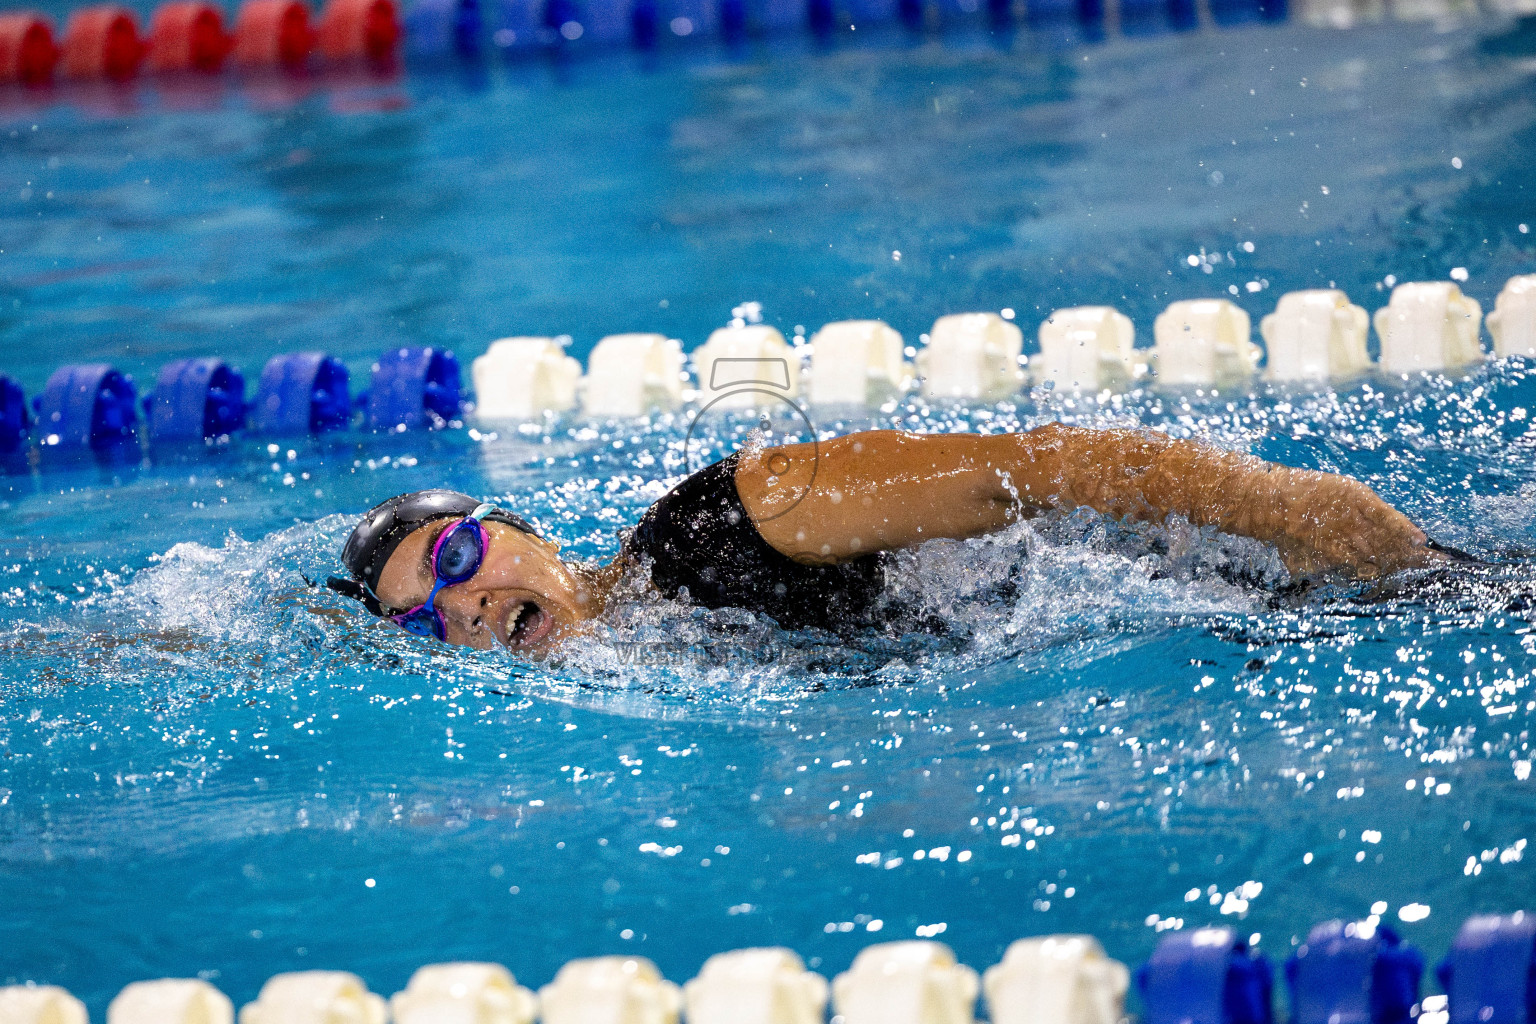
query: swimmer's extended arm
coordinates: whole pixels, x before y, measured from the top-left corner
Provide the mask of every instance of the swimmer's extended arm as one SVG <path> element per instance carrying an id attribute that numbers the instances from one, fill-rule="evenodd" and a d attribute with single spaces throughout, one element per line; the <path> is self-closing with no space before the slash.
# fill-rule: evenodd
<path id="1" fill-rule="evenodd" d="M 1200 525 L 1273 543 L 1292 572 L 1304 575 L 1336 569 L 1357 577 L 1372 577 L 1435 560 L 1424 533 L 1357 479 L 1289 468 L 1198 442 L 1176 440 L 1151 431 L 1097 430 L 1051 424 L 1025 433 L 994 435 L 923 435 L 892 431 L 864 432 L 810 445 L 791 445 L 744 454 L 736 474 L 737 491 L 766 541 L 776 549 L 802 562 L 830 562 L 870 552 L 911 546 L 936 537 L 964 538 L 998 530 L 1020 517 L 1048 509 L 1085 506 L 1114 517 L 1159 522 L 1174 514 Z"/>

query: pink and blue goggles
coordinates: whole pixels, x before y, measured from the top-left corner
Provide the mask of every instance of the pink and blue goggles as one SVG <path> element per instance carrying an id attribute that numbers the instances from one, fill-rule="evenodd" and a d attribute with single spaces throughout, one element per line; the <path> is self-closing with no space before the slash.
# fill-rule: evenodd
<path id="1" fill-rule="evenodd" d="M 481 503 L 473 512 L 442 531 L 432 549 L 431 559 L 434 575 L 434 585 L 424 602 L 402 613 L 389 615 L 390 619 L 405 630 L 419 636 L 446 641 L 446 623 L 441 612 L 434 607 L 436 595 L 444 588 L 466 582 L 472 578 L 482 565 L 489 543 L 489 537 L 482 520 L 496 509 L 494 505 Z"/>

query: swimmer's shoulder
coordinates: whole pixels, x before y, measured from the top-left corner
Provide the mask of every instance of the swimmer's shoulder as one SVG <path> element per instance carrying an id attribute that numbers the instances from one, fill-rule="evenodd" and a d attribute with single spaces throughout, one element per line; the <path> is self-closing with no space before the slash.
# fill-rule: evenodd
<path id="1" fill-rule="evenodd" d="M 629 535 L 625 546 L 632 551 L 654 556 L 663 548 L 675 548 L 680 544 L 705 542 L 723 530 L 735 532 L 745 527 L 755 530 L 736 490 L 735 477 L 740 453 L 733 453 L 690 474 L 649 507 Z"/>

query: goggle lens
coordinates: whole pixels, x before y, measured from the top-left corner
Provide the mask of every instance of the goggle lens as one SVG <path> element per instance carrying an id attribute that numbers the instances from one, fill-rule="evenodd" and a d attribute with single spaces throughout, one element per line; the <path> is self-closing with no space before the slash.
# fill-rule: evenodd
<path id="1" fill-rule="evenodd" d="M 485 539 L 484 528 L 478 520 L 466 519 L 450 529 L 438 540 L 434 567 L 438 579 L 450 584 L 462 583 L 473 577 L 480 567 L 485 551 Z"/>
<path id="2" fill-rule="evenodd" d="M 434 609 L 421 606 L 407 613 L 392 617 L 394 622 L 409 633 L 425 638 L 434 638 L 441 641 L 446 639 L 445 626 L 439 613 Z"/>

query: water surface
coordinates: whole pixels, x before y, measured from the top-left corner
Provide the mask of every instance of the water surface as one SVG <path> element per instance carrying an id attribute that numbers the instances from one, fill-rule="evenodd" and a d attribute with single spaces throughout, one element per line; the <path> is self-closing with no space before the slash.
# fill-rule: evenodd
<path id="1" fill-rule="evenodd" d="M 1089 518 L 1040 521 L 981 542 L 933 545 L 906 559 L 904 582 L 956 626 L 952 638 L 844 647 L 740 617 L 630 611 L 542 667 L 420 643 L 369 621 L 306 582 L 332 570 L 351 517 L 384 495 L 446 484 L 514 503 L 583 557 L 600 557 L 683 470 L 684 418 L 636 424 L 481 425 L 414 437 L 235 442 L 215 452 L 8 476 L 0 519 L 0 979 L 65 983 L 97 1012 L 130 979 L 203 973 L 241 1001 L 277 970 L 346 967 L 388 993 L 425 961 L 494 958 L 539 985 L 571 956 L 636 951 L 680 981 L 727 947 L 785 943 L 831 974 L 870 941 L 933 935 L 980 969 L 1019 935 L 1089 930 L 1125 961 L 1143 959 L 1163 928 L 1226 920 L 1279 959 L 1314 921 L 1377 912 L 1438 957 L 1465 914 L 1529 904 L 1533 693 L 1530 579 L 1534 383 L 1523 364 L 1498 364 L 1451 381 L 1351 381 L 1324 395 L 1273 390 L 1180 396 L 1149 391 L 1101 403 L 1038 392 L 994 408 L 959 410 L 910 401 L 866 418 L 816 417 L 824 433 L 877 425 L 997 431 L 1050 421 L 1161 426 L 1291 463 L 1359 474 L 1441 539 L 1496 558 L 1497 566 L 1381 592 L 1288 593 L 1231 578 L 1276 578 L 1265 550 L 1183 532 L 1123 531 Z M 320 346 L 344 358 L 359 381 L 386 344 L 443 343 L 468 358 L 505 333 L 570 334 L 574 355 L 615 330 L 664 330 L 692 347 L 748 300 L 788 334 L 842 317 L 883 316 L 913 342 L 941 312 L 1012 309 L 1030 337 L 1044 310 L 1114 302 L 1143 334 L 1167 300 L 1226 293 L 1258 318 L 1284 290 L 1335 283 L 1374 310 L 1392 281 L 1451 275 L 1487 306 L 1507 275 L 1531 270 L 1533 62 L 1499 26 L 1380 26 L 1337 35 L 1287 25 L 1060 49 L 1029 35 L 629 66 L 627 57 L 320 89 L 292 104 L 234 89 L 189 108 L 146 86 L 126 114 L 71 102 L 15 113 L 0 145 L 0 368 L 35 392 L 58 363 L 107 358 L 145 382 L 171 357 L 217 352 L 254 374 L 271 353 Z"/>

